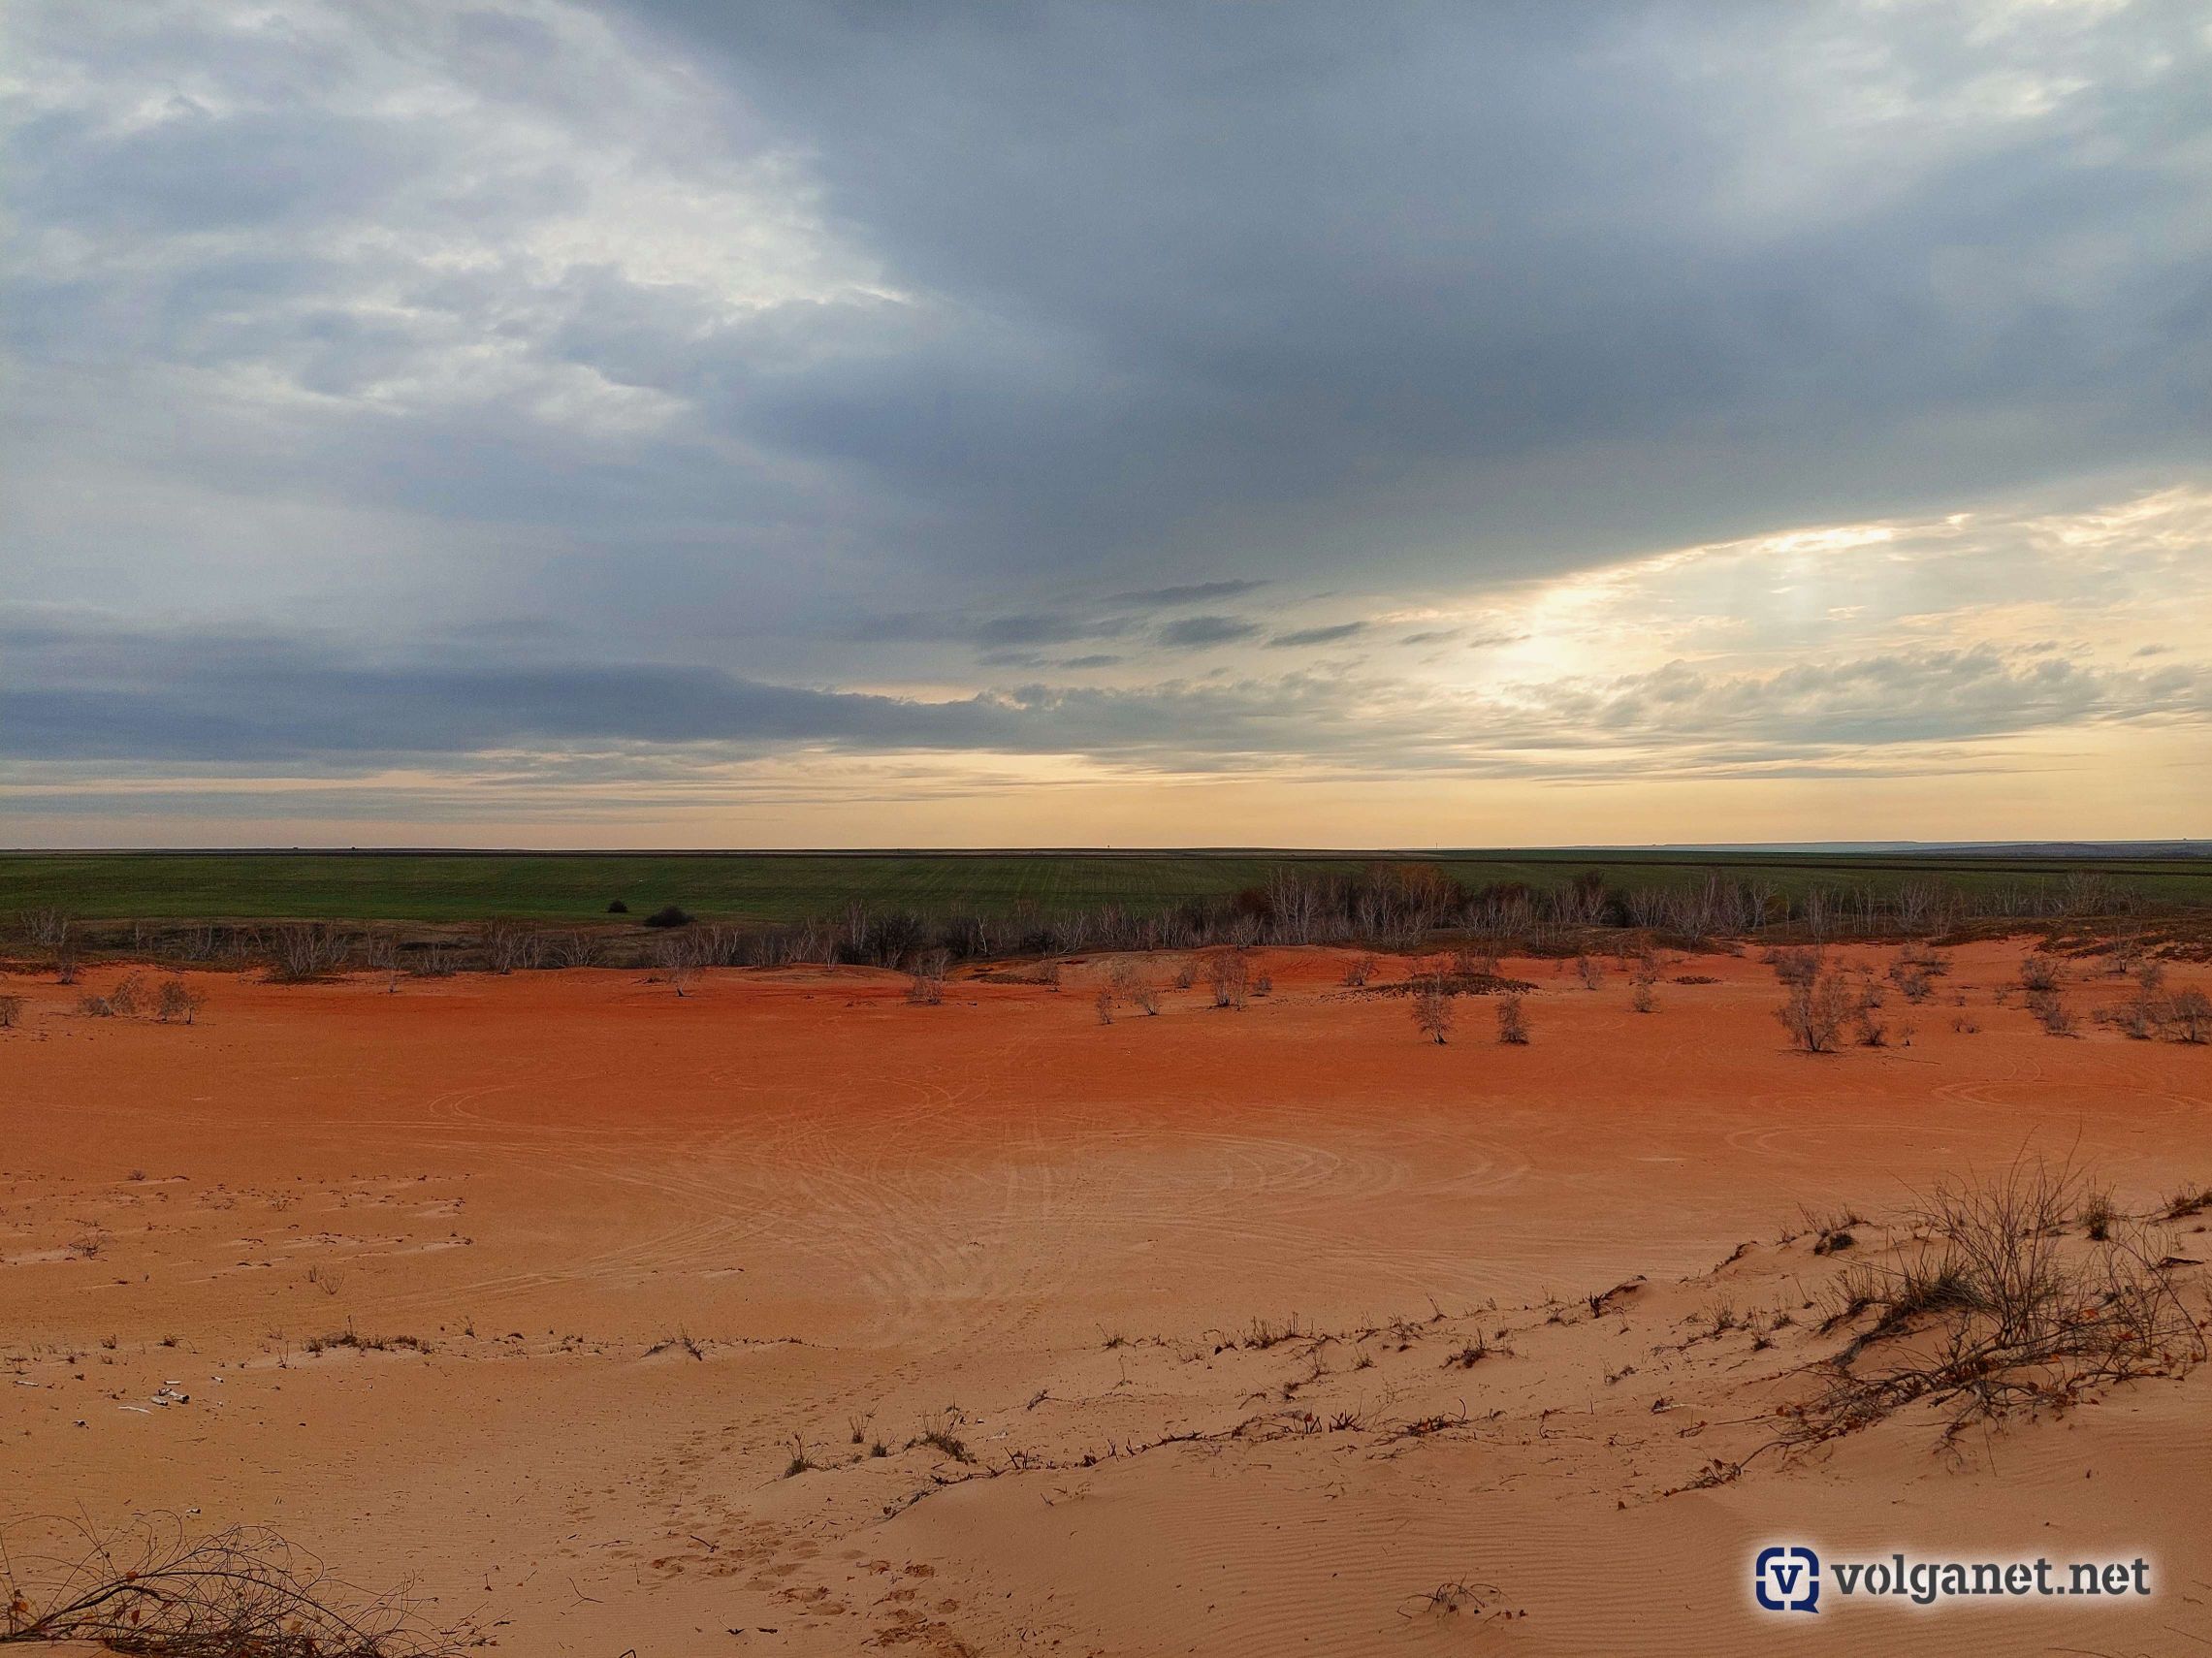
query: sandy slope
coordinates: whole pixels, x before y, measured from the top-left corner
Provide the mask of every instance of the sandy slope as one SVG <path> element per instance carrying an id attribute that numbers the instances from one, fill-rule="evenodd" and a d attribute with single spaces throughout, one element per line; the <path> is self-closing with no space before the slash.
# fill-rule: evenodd
<path id="1" fill-rule="evenodd" d="M 1488 1004 L 1463 1001 L 1450 1046 L 1421 1044 L 1401 1001 L 1347 996 L 1328 952 L 1267 952 L 1275 992 L 1237 1014 L 1170 989 L 1160 1015 L 1097 1023 L 1088 963 L 1059 989 L 959 982 L 941 1007 L 906 1006 L 895 977 L 853 971 L 711 974 L 685 999 L 634 973 L 580 972 L 289 987 L 209 976 L 205 1019 L 191 1029 L 78 1016 L 72 991 L 25 982 L 26 1028 L 0 1036 L 0 1451 L 10 1515 L 196 1510 L 195 1524 L 269 1519 L 368 1583 L 417 1574 L 442 1613 L 477 1616 L 506 1650 L 594 1654 L 861 1650 L 1116 1653 L 1749 1651 L 2200 1652 L 2212 1645 L 2212 1372 L 2138 1385 L 1941 1456 L 1933 1417 L 1909 1416 L 1791 1465 L 1762 1457 L 1739 1480 L 1681 1489 L 1766 1440 L 1795 1367 L 1832 1349 L 1802 1315 L 1837 1268 L 1797 1237 L 1799 1203 L 1884 1210 L 1948 1169 L 2000 1166 L 2028 1143 L 2092 1165 L 2134 1207 L 2212 1171 L 2212 1057 L 2178 1044 L 2052 1038 L 1994 998 L 2019 948 L 1963 950 L 1908 1046 L 1810 1059 L 1783 1050 L 1771 973 L 1747 958 L 1671 962 L 1656 1014 L 1636 1016 L 1618 972 L 1595 992 L 1536 962 L 1532 1046 L 1496 1046 Z M 2147 1607 L 1861 1608 L 1779 1623 L 1747 1608 L 1748 1553 L 1776 1536 L 1868 1551 L 2152 1553 L 2164 1593 Z M 1437 1610 L 1424 1597 L 1463 1579 L 1485 1610 Z M 1759 1315 L 1758 1328 L 1708 1333 L 1715 1308 Z M 428 1348 L 311 1345 L 344 1330 Z M 2075 966 L 2077 1003 L 2116 994 Z M 936 1428 L 975 1460 L 910 1442 Z M 1643 1278 L 1594 1313 L 1585 1297 Z"/>

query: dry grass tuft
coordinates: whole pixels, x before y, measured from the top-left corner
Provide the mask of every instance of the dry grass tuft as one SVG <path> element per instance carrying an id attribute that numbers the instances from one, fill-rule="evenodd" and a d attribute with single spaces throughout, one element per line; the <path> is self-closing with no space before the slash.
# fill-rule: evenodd
<path id="1" fill-rule="evenodd" d="M 2206 1357 L 2205 1334 L 2172 1283 L 2177 1259 L 2145 1230 L 2123 1233 L 2108 1204 L 2067 1165 L 2024 1161 L 1980 1185 L 1940 1184 L 1911 1217 L 1916 1241 L 1893 1265 L 1855 1264 L 1833 1287 L 1826 1330 L 1874 1317 L 1835 1358 L 1819 1368 L 1819 1391 L 1785 1410 L 1784 1447 L 1811 1446 L 1873 1425 L 1909 1405 L 1925 1400 L 1948 1411 L 1944 1439 L 2022 1409 L 2066 1408 L 2101 1384 L 2181 1373 Z M 2069 1235 L 2075 1221 L 2087 1223 L 2090 1236 L 2079 1243 Z"/>

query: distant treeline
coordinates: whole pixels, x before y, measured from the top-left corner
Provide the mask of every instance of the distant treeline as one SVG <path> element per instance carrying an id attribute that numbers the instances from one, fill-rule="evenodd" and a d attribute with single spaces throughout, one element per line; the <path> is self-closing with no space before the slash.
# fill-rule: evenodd
<path id="1" fill-rule="evenodd" d="M 697 920 L 674 905 L 647 917 L 570 927 L 508 920 L 432 927 L 324 922 L 82 922 L 56 909 L 21 912 L 16 931 L 33 950 L 72 964 L 83 949 L 186 963 L 269 966 L 279 977 L 307 978 L 348 970 L 425 973 L 601 966 L 755 967 L 848 963 L 888 968 L 1103 951 L 1170 951 L 1264 945 L 1351 944 L 1415 951 L 1441 937 L 1477 940 L 1498 953 L 1571 953 L 1603 930 L 1634 930 L 1660 943 L 1691 949 L 1732 938 L 1810 941 L 1939 936 L 1975 925 L 2132 916 L 2152 908 L 2139 894 L 2095 871 L 2073 871 L 2057 879 L 1969 885 L 1932 876 L 1893 882 L 1786 887 L 1779 881 L 1710 874 L 1700 884 L 1622 885 L 1592 870 L 1552 888 L 1501 880 L 1469 890 L 1434 864 L 1393 860 L 1348 876 L 1284 863 L 1260 883 L 1231 895 L 1189 899 L 1152 911 L 1112 905 L 1050 915 L 946 914 L 851 902 L 836 914 L 795 923 L 744 925 Z"/>

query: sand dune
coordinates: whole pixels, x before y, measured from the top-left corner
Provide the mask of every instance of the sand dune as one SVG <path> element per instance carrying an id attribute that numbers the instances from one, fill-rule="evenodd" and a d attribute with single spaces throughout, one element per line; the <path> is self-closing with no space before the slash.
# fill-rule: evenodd
<path id="1" fill-rule="evenodd" d="M 2020 944 L 1961 948 L 1908 1045 L 1810 1058 L 1786 1049 L 1772 973 L 1747 955 L 1675 961 L 1645 1017 L 1617 972 L 1588 991 L 1552 961 L 1507 964 L 1532 981 L 1533 1044 L 1500 1047 L 1476 998 L 1445 1047 L 1418 1040 L 1402 1000 L 1350 994 L 1330 951 L 1266 951 L 1273 992 L 1235 1013 L 1170 988 L 1158 1015 L 1094 1016 L 1105 963 L 1071 964 L 1061 987 L 955 981 L 941 1007 L 906 1005 L 899 977 L 855 970 L 709 973 L 685 998 L 638 973 L 590 972 L 285 987 L 210 975 L 193 1027 L 80 1017 L 73 990 L 23 981 L 24 1026 L 0 1036 L 0 1421 L 11 1515 L 191 1513 L 201 1524 L 270 1521 L 367 1584 L 417 1577 L 440 1616 L 471 1616 L 511 1652 L 1275 1653 L 1912 1650 L 2199 1652 L 2212 1643 L 2211 1373 L 2137 1381 L 1941 1449 L 1940 1415 L 1917 1409 L 1799 1458 L 1756 1456 L 1808 1364 L 1838 1346 L 1811 1314 L 1844 1258 L 1815 1255 L 1799 1205 L 1855 1207 L 1866 1259 L 1897 1241 L 1882 1218 L 1941 1176 L 2039 1151 L 2094 1169 L 2135 1211 L 2212 1172 L 2207 1050 L 2091 1031 L 2055 1040 L 2008 997 Z M 1761 1540 L 1797 1536 L 1863 1551 L 2156 1555 L 2162 1593 L 2136 1606 L 1855 1607 L 1779 1622 L 1749 1608 L 1747 1563 Z M 2068 968 L 2081 1005 L 2117 995 L 2092 963 Z M 2201 1216 L 2181 1218 L 2175 1254 L 2206 1257 Z"/>

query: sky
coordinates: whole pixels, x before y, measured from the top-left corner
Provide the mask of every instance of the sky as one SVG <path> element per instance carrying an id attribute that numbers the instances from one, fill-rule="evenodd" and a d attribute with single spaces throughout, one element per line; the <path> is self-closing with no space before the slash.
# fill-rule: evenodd
<path id="1" fill-rule="evenodd" d="M 0 29 L 0 843 L 18 845 L 1457 845 L 2205 836 L 2212 818 L 2212 16 L 2154 0 L 1869 0 L 1856 4 L 961 4 L 336 0 L 13 0 Z"/>

